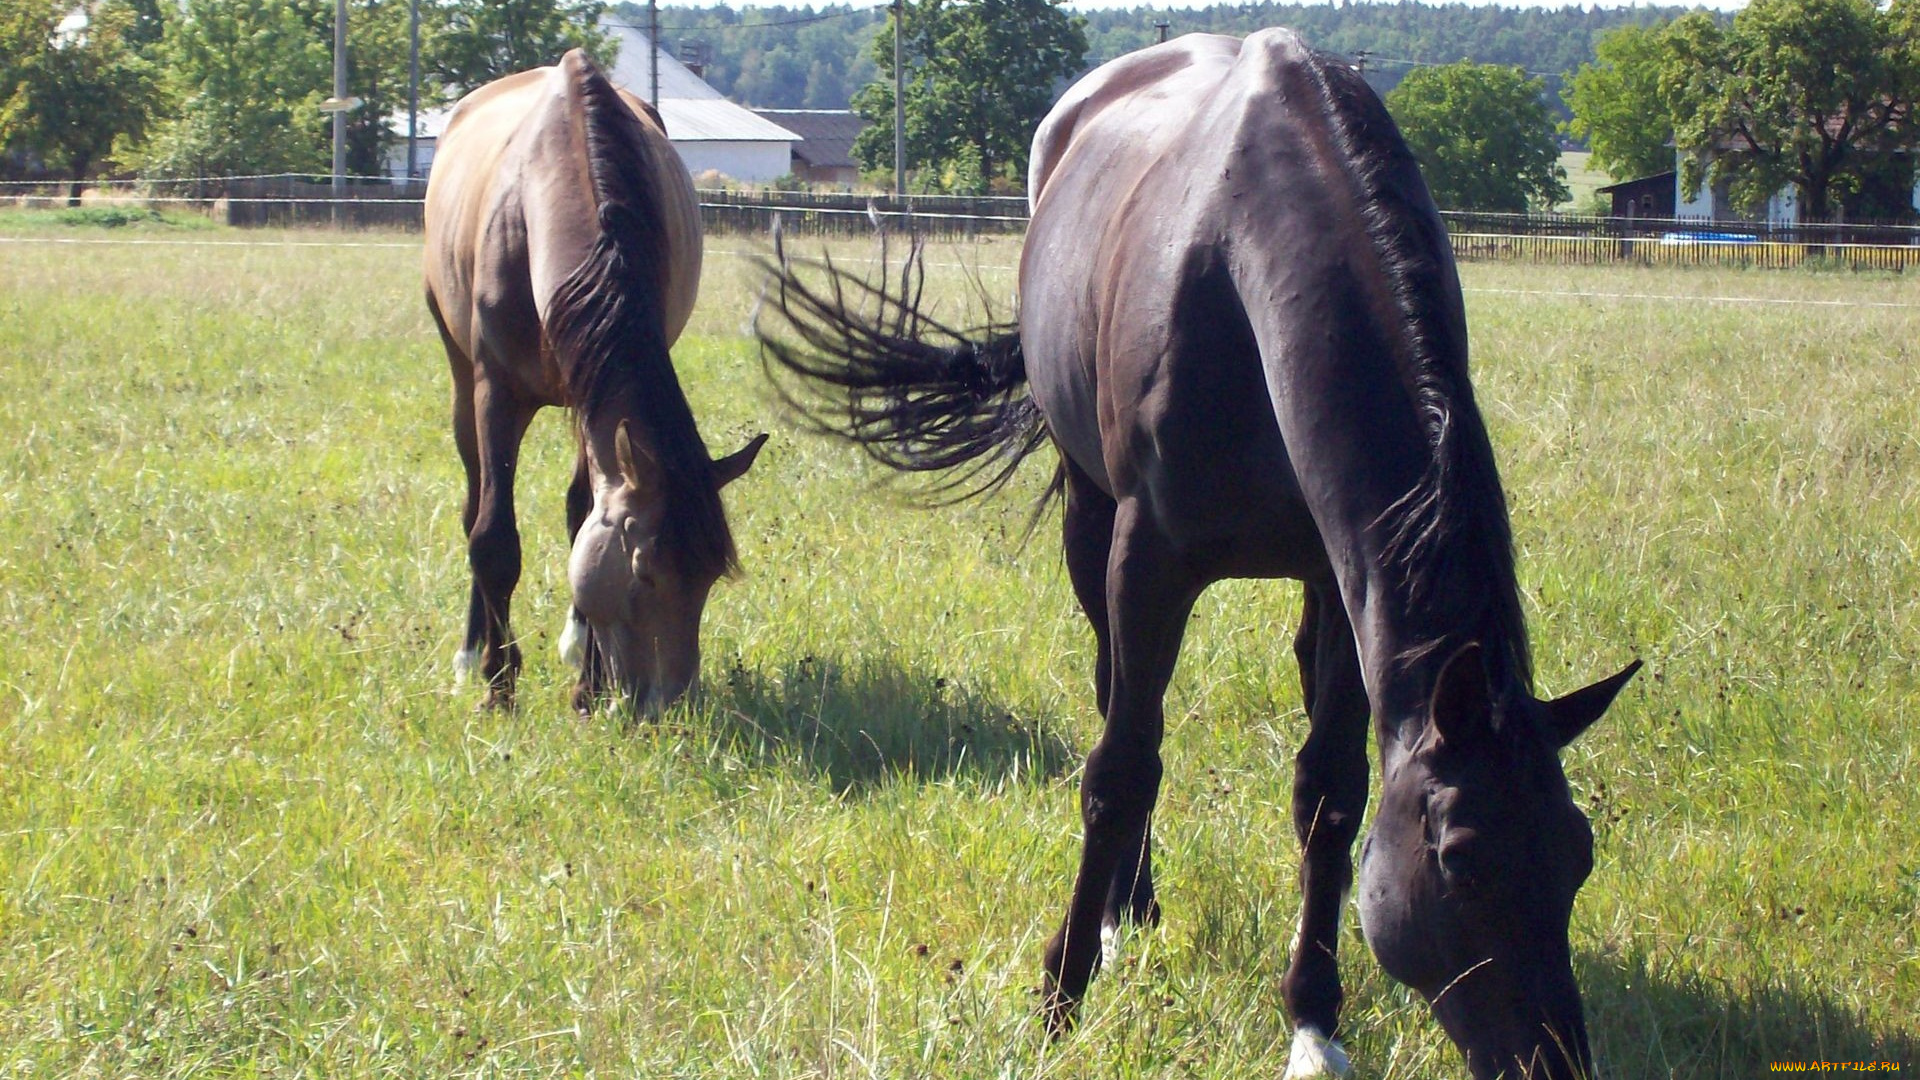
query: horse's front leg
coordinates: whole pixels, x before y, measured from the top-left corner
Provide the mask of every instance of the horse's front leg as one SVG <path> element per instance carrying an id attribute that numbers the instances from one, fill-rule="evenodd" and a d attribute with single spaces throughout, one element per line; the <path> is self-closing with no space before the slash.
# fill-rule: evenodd
<path id="1" fill-rule="evenodd" d="M 1300 874 L 1303 897 L 1299 926 L 1281 990 L 1296 1031 L 1285 1080 L 1347 1074 L 1349 1058 L 1335 1038 L 1342 993 L 1337 964 L 1339 923 L 1353 879 L 1352 846 L 1361 822 L 1368 784 L 1366 745 L 1369 713 L 1353 633 L 1334 583 L 1308 583 L 1301 626 L 1295 644 L 1311 730 L 1296 758 L 1293 805 L 1296 834 L 1303 850 Z"/>
<path id="2" fill-rule="evenodd" d="M 1163 731 L 1162 700 L 1173 671 L 1186 620 L 1200 589 L 1180 572 L 1178 561 L 1136 499 L 1117 504 L 1105 577 L 1111 669 L 1104 733 L 1087 758 L 1082 784 L 1083 851 L 1066 918 L 1046 949 L 1043 993 L 1048 1027 L 1056 1036 L 1071 1027 L 1076 1007 L 1101 959 L 1103 925 L 1129 910 L 1143 880 L 1149 819 L 1156 801 L 1162 767 L 1159 752 Z M 1152 904 L 1149 890 L 1142 905 Z"/>
<path id="3" fill-rule="evenodd" d="M 579 674 L 572 700 L 575 710 L 583 716 L 589 714 L 605 692 L 608 672 L 591 627 L 577 609 L 570 604 L 560 640 L 560 650 L 563 660 L 577 669 Z M 590 463 L 583 443 L 578 452 L 574 474 L 566 496 L 567 532 L 570 547 L 593 506 Z"/>
<path id="4" fill-rule="evenodd" d="M 522 655 L 510 629 L 510 601 L 521 570 L 521 547 L 514 507 L 513 488 L 519 446 L 534 410 L 500 389 L 482 374 L 474 383 L 474 417 L 477 440 L 477 493 L 468 535 L 468 557 L 473 576 L 465 655 L 477 658 L 479 671 L 487 686 L 486 706 L 511 707 Z"/>

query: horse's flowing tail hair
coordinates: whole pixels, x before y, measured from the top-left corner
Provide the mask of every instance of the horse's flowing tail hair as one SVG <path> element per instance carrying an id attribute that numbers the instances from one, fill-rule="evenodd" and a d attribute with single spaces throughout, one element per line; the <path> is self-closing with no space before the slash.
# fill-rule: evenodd
<path id="1" fill-rule="evenodd" d="M 775 257 L 762 263 L 770 278 L 755 324 L 765 367 L 782 398 L 812 430 L 855 444 L 880 463 L 904 472 L 942 474 L 923 489 L 927 502 L 950 503 L 995 490 L 1008 481 L 1022 460 L 1048 441 L 1044 416 L 1027 392 L 1027 374 L 1017 323 L 992 322 L 962 332 L 936 319 L 923 308 L 924 252 L 916 240 L 894 279 L 890 279 L 883 246 L 878 283 L 835 265 L 831 259 L 794 260 L 778 246 Z"/>
<path id="2" fill-rule="evenodd" d="M 550 303 L 544 332 L 560 361 L 581 439 L 591 421 L 609 406 L 627 409 L 636 429 L 633 435 L 660 466 L 668 510 L 662 524 L 662 549 L 684 573 L 717 575 L 737 570 L 736 548 L 712 474 L 712 464 L 670 360 L 665 332 L 665 285 L 661 264 L 666 257 L 666 227 L 658 194 L 651 186 L 657 148 L 649 145 L 639 119 L 581 51 L 575 50 L 562 59 L 561 72 L 582 110 L 589 170 L 597 206 L 598 236 L 590 253 L 558 286 Z"/>

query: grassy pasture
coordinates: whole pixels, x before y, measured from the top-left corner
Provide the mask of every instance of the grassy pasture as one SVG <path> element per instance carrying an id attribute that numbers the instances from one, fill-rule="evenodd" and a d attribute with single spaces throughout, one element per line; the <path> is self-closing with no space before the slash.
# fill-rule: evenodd
<path id="1" fill-rule="evenodd" d="M 1019 546 L 1039 462 L 1000 500 L 928 513 L 904 508 L 856 453 L 790 433 L 766 394 L 743 326 L 755 289 L 738 238 L 711 239 L 702 307 L 675 355 L 711 446 L 774 431 L 761 463 L 727 495 L 747 575 L 717 588 L 706 618 L 703 698 L 637 730 L 572 716 L 553 641 L 565 606 L 561 497 L 570 455 L 558 415 L 535 425 L 519 492 L 527 557 L 515 618 L 530 660 L 518 713 L 484 713 L 448 677 L 466 590 L 443 364 L 420 305 L 414 239 L 291 233 L 63 230 L 0 218 L 0 448 L 0 1076 L 1237 1077 L 1280 1073 L 1289 1036 L 1277 995 L 1297 901 L 1288 802 L 1292 752 L 1305 731 L 1289 649 L 1298 593 L 1289 583 L 1223 583 L 1201 600 L 1169 701 L 1168 779 L 1156 825 L 1165 925 L 1128 941 L 1121 966 L 1095 983 L 1080 1033 L 1049 1047 L 1031 1021 L 1040 945 L 1060 914 L 1076 850 L 1077 756 L 1094 738 L 1089 635 L 1074 608 L 1049 522 Z M 1574 914 L 1574 945 L 1600 1060 L 1608 1077 L 1752 1078 L 1776 1060 L 1920 1062 L 1920 675 L 1920 394 L 1920 287 L 1898 276 L 1468 265 L 1477 383 L 1508 486 L 1544 692 L 1562 692 L 1641 654 L 1649 667 L 1567 761 L 1598 834 L 1598 867 Z M 1346 937 L 1347 1037 L 1361 1078 L 1458 1076 L 1459 1060 L 1415 996 L 1383 979 L 1353 925 Z M 961 306 L 965 263 L 1004 296 L 1015 247 L 939 248 L 935 289 Z"/>

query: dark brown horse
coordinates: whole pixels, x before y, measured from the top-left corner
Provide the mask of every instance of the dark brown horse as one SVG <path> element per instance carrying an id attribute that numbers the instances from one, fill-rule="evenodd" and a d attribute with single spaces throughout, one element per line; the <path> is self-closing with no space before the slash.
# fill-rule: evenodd
<path id="1" fill-rule="evenodd" d="M 464 517 L 473 582 L 467 629 L 455 671 L 480 670 L 492 704 L 510 704 L 521 659 L 507 616 L 522 562 L 512 492 L 521 441 L 537 409 L 568 406 L 576 418 L 578 453 L 567 505 L 573 607 L 561 647 L 582 669 L 574 703 L 584 709 L 609 688 L 643 708 L 655 708 L 682 694 L 698 670 L 698 626 L 709 589 L 737 559 L 718 489 L 747 471 L 766 436 L 721 460 L 710 460 L 667 354 L 691 313 L 701 265 L 701 225 L 691 181 L 651 108 L 607 83 L 581 51 L 573 51 L 557 66 L 511 75 L 472 92 L 458 104 L 441 139 L 426 199 L 426 295 L 453 369 L 453 429 L 468 479 Z"/>
<path id="2" fill-rule="evenodd" d="M 763 338 L 772 369 L 828 395 L 808 413 L 902 469 L 972 467 L 989 485 L 1048 435 L 1059 453 L 1067 570 L 1098 643 L 1097 695 L 1106 728 L 1086 761 L 1082 792 L 1084 849 L 1065 921 L 1044 955 L 1048 1022 L 1064 1031 L 1116 925 L 1157 918 L 1148 833 L 1161 775 L 1162 703 L 1193 602 L 1222 577 L 1292 577 L 1305 582 L 1304 616 L 1294 644 L 1311 729 L 1297 757 L 1293 804 L 1305 899 L 1282 992 L 1296 1031 L 1288 1077 L 1345 1072 L 1347 1058 L 1334 1038 L 1342 996 L 1334 954 L 1368 787 L 1368 717 L 1380 753 L 1384 785 L 1360 867 L 1362 928 L 1385 970 L 1423 993 L 1478 1078 L 1583 1076 L 1592 1064 L 1567 933 L 1575 893 L 1592 866 L 1592 833 L 1570 794 L 1557 752 L 1600 715 L 1637 666 L 1556 701 L 1536 700 L 1502 490 L 1468 380 L 1466 322 L 1448 239 L 1414 161 L 1378 99 L 1342 61 L 1307 50 L 1291 32 L 1266 30 L 1245 40 L 1194 35 L 1124 57 L 1084 77 L 1054 108 L 1035 136 L 1017 332 L 969 341 L 919 311 L 917 270 L 882 286 L 782 264 Z"/>

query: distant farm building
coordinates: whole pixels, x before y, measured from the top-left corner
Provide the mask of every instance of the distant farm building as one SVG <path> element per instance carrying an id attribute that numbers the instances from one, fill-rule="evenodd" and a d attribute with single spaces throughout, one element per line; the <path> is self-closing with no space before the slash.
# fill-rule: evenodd
<path id="1" fill-rule="evenodd" d="M 1637 219 L 1672 219 L 1675 215 L 1677 191 L 1677 172 L 1671 171 L 1598 188 L 1598 193 L 1609 197 L 1611 202 L 1610 214 L 1615 217 Z"/>
<path id="2" fill-rule="evenodd" d="M 1611 216 L 1623 218 L 1662 218 L 1714 222 L 1760 221 L 1776 227 L 1801 224 L 1800 192 L 1793 185 L 1784 186 L 1770 198 L 1760 214 L 1749 216 L 1734 212 L 1726 180 L 1710 175 L 1699 191 L 1689 196 L 1679 181 L 1686 151 L 1676 151 L 1676 169 L 1603 187 L 1597 190 L 1611 199 Z M 1834 220 L 1855 222 L 1912 220 L 1920 211 L 1920 155 L 1901 150 L 1888 152 L 1861 152 L 1861 176 L 1852 190 L 1834 190 L 1830 204 Z M 1704 155 L 1703 165 L 1710 164 L 1711 155 Z"/>
<path id="3" fill-rule="evenodd" d="M 792 148 L 801 136 L 732 102 L 664 49 L 657 49 L 642 30 L 603 17 L 601 29 L 618 39 L 620 50 L 610 79 L 643 100 L 651 100 L 652 72 L 648 57 L 657 59 L 659 87 L 658 108 L 674 146 L 692 175 L 715 172 L 739 181 L 766 182 L 786 175 L 791 169 Z"/>
<path id="4" fill-rule="evenodd" d="M 764 182 L 784 176 L 793 169 L 793 148 L 801 136 L 732 102 L 665 50 L 656 50 L 642 31 L 621 23 L 603 19 L 601 28 L 619 41 L 619 53 L 609 77 L 617 85 L 644 100 L 650 100 L 653 77 L 648 58 L 653 55 L 658 61 L 659 110 L 672 144 L 691 174 L 716 173 L 741 181 Z M 417 170 L 424 178 L 430 169 L 434 147 L 452 108 L 421 109 L 416 144 Z M 394 179 L 407 176 L 407 114 L 402 110 L 389 118 L 387 127 L 397 135 L 387 153 L 387 171 Z"/>

